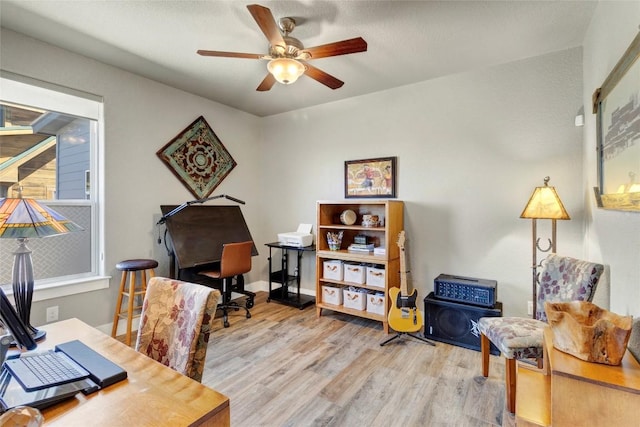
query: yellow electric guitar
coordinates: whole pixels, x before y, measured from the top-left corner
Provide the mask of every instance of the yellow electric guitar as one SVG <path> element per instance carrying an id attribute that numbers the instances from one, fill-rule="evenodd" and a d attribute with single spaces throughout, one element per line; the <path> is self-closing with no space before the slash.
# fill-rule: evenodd
<path id="1" fill-rule="evenodd" d="M 389 290 L 390 297 L 392 304 L 388 316 L 388 322 L 390 327 L 396 331 L 401 333 L 416 332 L 422 328 L 423 324 L 422 313 L 416 308 L 417 290 L 413 289 L 412 293 L 409 296 L 407 284 L 406 256 L 405 245 L 405 233 L 403 229 L 399 234 L 397 243 L 400 250 L 400 268 L 401 284 L 400 289 L 394 287 Z"/>

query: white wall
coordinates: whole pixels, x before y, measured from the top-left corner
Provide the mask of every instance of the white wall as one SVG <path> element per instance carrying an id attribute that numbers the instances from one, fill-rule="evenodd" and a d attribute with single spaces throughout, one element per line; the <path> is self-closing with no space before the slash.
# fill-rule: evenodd
<path id="1" fill-rule="evenodd" d="M 344 194 L 344 160 L 398 156 L 398 198 L 405 201 L 405 217 L 412 281 L 422 298 L 432 290 L 434 277 L 442 273 L 497 279 L 505 313 L 526 315 L 526 301 L 531 299 L 531 222 L 518 218 L 535 186 L 542 186 L 544 176 L 550 175 L 573 220 L 558 223 L 558 252 L 573 256 L 582 256 L 583 225 L 582 130 L 574 126 L 574 118 L 582 103 L 581 49 L 577 48 L 491 68 L 443 78 L 325 105 L 266 118 L 263 122 L 264 150 L 275 160 L 265 162 L 263 175 L 271 181 L 263 189 L 263 230 L 275 237 L 275 232 L 291 229 L 300 222 L 315 222 L 315 200 L 342 199 Z M 313 260 L 309 256 L 303 268 L 303 286 L 313 290 Z"/>
<path id="2" fill-rule="evenodd" d="M 597 8 L 584 41 L 584 59 L 583 63 L 584 79 L 583 101 L 585 106 L 584 153 L 585 184 L 583 190 L 585 200 L 586 246 L 589 256 L 610 266 L 610 310 L 620 314 L 640 315 L 640 213 L 633 213 L 600 209 L 596 208 L 592 188 L 597 185 L 596 132 L 596 116 L 591 113 L 591 98 L 595 89 L 601 86 L 605 79 L 637 34 L 640 14 L 640 2 L 600 2 Z"/>
<path id="3" fill-rule="evenodd" d="M 250 230 L 257 230 L 259 206 L 255 202 L 259 195 L 257 166 L 260 156 L 255 148 L 259 137 L 256 117 L 103 64 L 4 29 L 1 34 L 1 66 L 4 70 L 103 96 L 105 103 L 105 142 L 106 189 L 104 202 L 106 239 L 105 250 L 106 273 L 113 276 L 108 290 L 92 292 L 56 300 L 34 303 L 31 322 L 37 325 L 44 323 L 45 306 L 60 305 L 60 318 L 78 317 L 93 325 L 108 324 L 112 319 L 119 283 L 119 273 L 114 267 L 118 261 L 133 258 L 155 258 L 161 263 L 157 274 L 168 275 L 168 257 L 164 248 L 158 245 L 156 223 L 160 216 L 160 204 L 179 204 L 194 198 L 157 157 L 155 153 L 200 115 L 204 117 L 238 164 L 217 189 L 215 194 L 226 193 L 249 202 L 242 209 Z M 256 272 L 248 280 L 259 280 Z M 37 264 L 37 253 L 33 261 Z"/>
<path id="4" fill-rule="evenodd" d="M 159 204 L 180 203 L 192 197 L 156 157 L 155 152 L 198 116 L 203 114 L 239 164 L 218 189 L 249 202 L 242 208 L 260 252 L 249 280 L 267 279 L 266 242 L 274 241 L 278 232 L 293 230 L 301 222 L 315 223 L 315 200 L 344 198 L 343 169 L 345 160 L 390 156 L 398 156 L 398 198 L 405 201 L 405 217 L 412 282 L 422 299 L 432 289 L 433 279 L 441 272 L 499 280 L 499 295 L 507 315 L 526 315 L 526 302 L 530 298 L 531 223 L 518 217 L 535 186 L 542 185 L 543 177 L 549 174 L 573 220 L 558 223 L 558 252 L 573 256 L 583 256 L 584 202 L 582 129 L 573 126 L 574 117 L 582 104 L 582 54 L 579 48 L 444 78 L 276 116 L 260 119 L 3 29 L 1 43 L 2 69 L 104 96 L 106 111 L 106 263 L 109 273 L 115 275 L 114 263 L 130 257 L 153 257 L 163 262 L 159 273 L 166 274 L 166 253 L 155 243 Z M 117 295 L 118 277 L 112 278 L 110 290 L 71 297 L 59 302 L 61 318 L 76 316 L 94 325 L 109 323 Z M 314 290 L 315 264 L 312 256 L 304 255 L 302 285 L 308 293 Z M 51 303 L 34 305 L 34 318 Z"/>

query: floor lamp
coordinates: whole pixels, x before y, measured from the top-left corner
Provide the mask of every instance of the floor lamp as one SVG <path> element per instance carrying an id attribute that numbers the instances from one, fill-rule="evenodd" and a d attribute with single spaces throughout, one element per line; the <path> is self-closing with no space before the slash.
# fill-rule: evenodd
<path id="1" fill-rule="evenodd" d="M 556 253 L 556 220 L 569 220 L 570 218 L 563 205 L 554 187 L 548 186 L 550 178 L 548 176 L 544 178 L 544 186 L 540 187 L 536 187 L 521 215 L 520 218 L 532 219 L 532 285 L 533 319 L 536 315 L 537 305 L 537 296 L 538 276 L 537 269 L 539 265 L 537 259 L 537 250 L 545 253 L 550 251 Z M 550 219 L 552 222 L 552 234 L 551 239 L 548 239 L 548 247 L 544 248 L 540 247 L 540 239 L 537 235 L 537 219 Z"/>
<path id="2" fill-rule="evenodd" d="M 45 337 L 46 332 L 30 325 L 30 316 L 34 285 L 34 278 L 31 251 L 26 244 L 29 238 L 36 238 L 52 236 L 70 232 L 84 230 L 80 226 L 67 219 L 55 211 L 45 206 L 41 205 L 33 199 L 24 198 L 0 198 L 0 238 L 15 238 L 18 242 L 18 249 L 13 252 L 14 258 L 12 273 L 12 286 L 16 309 L 20 318 L 33 335 L 35 340 L 39 340 Z"/>

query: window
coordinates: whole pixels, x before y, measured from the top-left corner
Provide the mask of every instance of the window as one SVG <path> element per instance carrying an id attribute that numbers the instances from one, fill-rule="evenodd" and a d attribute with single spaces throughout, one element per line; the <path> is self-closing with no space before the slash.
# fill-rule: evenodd
<path id="1" fill-rule="evenodd" d="M 33 198 L 57 211 L 82 227 L 84 231 L 55 236 L 42 239 L 30 239 L 28 245 L 32 252 L 36 290 L 70 282 L 90 281 L 103 274 L 101 259 L 101 240 L 100 183 L 98 179 L 101 168 L 102 100 L 98 97 L 9 74 L 1 73 L 0 85 L 0 197 L 18 197 Z M 18 244 L 4 238 L 0 243 L 0 284 L 11 283 L 13 252 Z"/>

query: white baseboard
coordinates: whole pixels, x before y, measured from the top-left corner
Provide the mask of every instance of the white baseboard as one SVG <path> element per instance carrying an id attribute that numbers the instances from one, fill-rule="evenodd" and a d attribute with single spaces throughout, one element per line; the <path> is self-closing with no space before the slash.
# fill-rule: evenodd
<path id="1" fill-rule="evenodd" d="M 252 292 L 256 292 L 263 291 L 268 292 L 268 281 L 261 280 L 254 282 L 245 285 L 245 289 Z M 116 335 L 124 335 L 126 332 L 126 319 L 119 319 Z M 110 336 L 113 324 L 111 323 L 100 325 L 95 328 Z M 306 295 L 315 296 L 315 291 L 303 288 L 301 288 L 299 293 Z M 134 318 L 132 321 L 132 331 L 137 331 L 139 323 L 139 318 Z M 233 293 L 232 297 L 240 297 L 243 295 Z M 136 338 L 134 337 L 132 341 Z"/>

